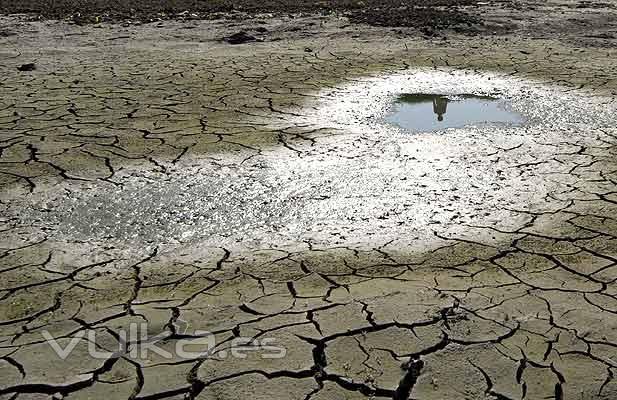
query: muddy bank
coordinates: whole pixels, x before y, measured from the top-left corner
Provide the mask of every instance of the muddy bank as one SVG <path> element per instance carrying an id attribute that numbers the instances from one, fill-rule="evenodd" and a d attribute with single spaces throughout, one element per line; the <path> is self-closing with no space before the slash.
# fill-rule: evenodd
<path id="1" fill-rule="evenodd" d="M 149 0 L 126 1 L 110 0 L 79 1 L 63 0 L 58 1 L 44 0 L 17 1 L 11 0 L 0 3 L 0 13 L 27 13 L 36 18 L 69 19 L 79 23 L 94 23 L 108 21 L 129 21 L 151 22 L 172 19 L 190 20 L 219 18 L 223 17 L 235 19 L 270 13 L 280 15 L 303 13 L 328 14 L 336 13 L 349 18 L 351 22 L 382 26 L 399 26 L 423 29 L 439 29 L 454 26 L 461 30 L 482 23 L 475 8 L 478 2 L 474 0 L 417 0 L 413 1 L 389 0 L 385 1 L 377 0 L 356 1 L 352 0 L 328 0 L 317 2 L 307 0 L 297 1 L 261 1 L 247 0 L 237 1 L 221 0 L 209 1 L 169 0 L 156 2 Z"/>

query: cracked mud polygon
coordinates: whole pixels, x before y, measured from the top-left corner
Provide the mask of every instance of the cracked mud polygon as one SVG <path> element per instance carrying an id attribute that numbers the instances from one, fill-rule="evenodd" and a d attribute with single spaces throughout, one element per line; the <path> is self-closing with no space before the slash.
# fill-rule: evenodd
<path id="1" fill-rule="evenodd" d="M 77 17 L 64 2 L 44 13 L 44 1 L 30 1 L 25 10 L 7 1 L 0 9 L 31 14 L 1 16 L 0 37 L 0 399 L 534 399 L 617 399 L 617 156 L 615 39 L 617 12 L 611 2 L 440 2 L 376 13 L 374 3 L 327 6 L 328 13 L 298 2 L 288 14 L 267 2 L 256 8 L 198 8 L 178 3 L 164 12 L 139 1 L 133 10 L 99 1 L 85 4 Z M 448 123 L 461 99 L 488 103 L 514 119 L 477 117 L 449 127 L 402 126 L 390 118 L 407 94 L 421 100 L 426 121 Z M 255 40 L 233 45 L 223 39 L 239 32 Z M 51 344 L 75 346 L 62 358 Z M 126 337 L 136 325 L 146 332 Z"/>

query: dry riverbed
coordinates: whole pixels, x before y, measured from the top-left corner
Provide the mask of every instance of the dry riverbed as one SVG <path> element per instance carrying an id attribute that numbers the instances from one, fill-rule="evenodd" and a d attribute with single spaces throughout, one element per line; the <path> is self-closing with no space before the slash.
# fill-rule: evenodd
<path id="1" fill-rule="evenodd" d="M 397 28 L 351 24 L 345 15 L 243 15 L 233 19 L 167 20 L 141 25 L 127 22 L 78 24 L 13 15 L 0 18 L 0 249 L 0 399 L 70 398 L 198 399 L 617 399 L 617 167 L 615 9 L 609 3 L 517 3 L 519 8 L 492 3 L 473 6 L 484 22 L 466 30 Z M 504 100 L 525 119 L 520 126 L 481 126 L 433 132 L 409 132 L 387 123 L 383 118 L 398 93 L 489 93 Z M 233 45 L 222 39 L 242 30 L 257 40 Z M 74 344 L 63 360 L 55 351 Z"/>

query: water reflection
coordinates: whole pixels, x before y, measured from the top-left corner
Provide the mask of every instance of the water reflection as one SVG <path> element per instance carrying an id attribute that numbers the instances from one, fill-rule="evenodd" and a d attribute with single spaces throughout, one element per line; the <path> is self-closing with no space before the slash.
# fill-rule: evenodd
<path id="1" fill-rule="evenodd" d="M 455 95 L 425 94 L 403 94 L 395 101 L 393 113 L 385 117 L 387 121 L 409 130 L 418 131 L 430 131 L 448 128 L 452 128 L 491 123 L 519 124 L 523 122 L 523 118 L 519 114 L 507 109 L 506 101 L 493 97 L 467 94 Z"/>
<path id="2" fill-rule="evenodd" d="M 434 113 L 438 115 L 437 119 L 439 120 L 437 121 L 443 121 L 443 114 L 446 114 L 448 99 L 445 97 L 438 96 L 433 98 L 432 103 L 433 101 L 433 109 Z"/>

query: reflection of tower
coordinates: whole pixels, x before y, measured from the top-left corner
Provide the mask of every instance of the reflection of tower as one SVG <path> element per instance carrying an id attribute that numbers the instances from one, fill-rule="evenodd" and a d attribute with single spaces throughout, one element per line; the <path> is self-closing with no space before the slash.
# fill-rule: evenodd
<path id="1" fill-rule="evenodd" d="M 434 113 L 438 115 L 437 120 L 438 118 L 438 122 L 443 120 L 443 114 L 445 114 L 446 113 L 448 100 L 446 97 L 438 96 L 433 98 L 433 107 Z"/>

